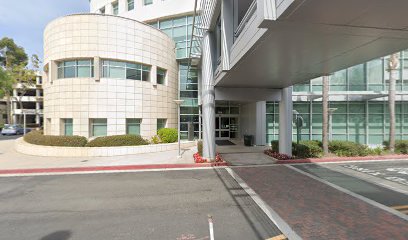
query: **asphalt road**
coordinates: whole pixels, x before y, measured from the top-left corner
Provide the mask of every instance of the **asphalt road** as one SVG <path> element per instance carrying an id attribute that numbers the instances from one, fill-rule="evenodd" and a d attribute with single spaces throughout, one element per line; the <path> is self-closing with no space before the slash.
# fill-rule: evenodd
<path id="1" fill-rule="evenodd" d="M 110 240 L 117 239 L 184 239 L 209 239 L 208 213 L 213 216 L 214 222 L 215 239 L 267 239 L 280 234 L 279 230 L 274 225 L 243 190 L 228 174 L 224 169 L 218 170 L 201 170 L 131 173 L 112 173 L 76 175 L 21 177 L 12 177 L 0 178 L 0 239 L 27 240 L 63 240 L 86 239 Z"/>
<path id="2" fill-rule="evenodd" d="M 5 135 L 5 136 L 0 134 L 0 141 L 13 139 L 17 139 L 18 138 L 23 136 L 21 135 L 9 135 L 11 136 Z"/>
<path id="3" fill-rule="evenodd" d="M 344 168 L 350 169 L 354 171 L 368 175 L 375 176 L 375 177 L 390 181 L 407 186 L 408 186 L 408 161 L 393 161 L 391 162 L 379 162 L 361 163 L 341 164 L 340 166 Z"/>

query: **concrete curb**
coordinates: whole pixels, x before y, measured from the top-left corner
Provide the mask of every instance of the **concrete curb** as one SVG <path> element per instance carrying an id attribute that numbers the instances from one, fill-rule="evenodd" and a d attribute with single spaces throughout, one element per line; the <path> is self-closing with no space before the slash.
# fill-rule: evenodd
<path id="1" fill-rule="evenodd" d="M 279 160 L 274 164 L 287 164 L 306 163 L 323 163 L 340 162 L 361 161 L 366 161 L 387 160 L 391 161 L 400 160 L 408 160 L 408 155 L 390 155 L 386 156 L 378 156 L 356 157 L 343 157 L 321 158 L 300 159 L 286 160 Z"/>
<path id="2" fill-rule="evenodd" d="M 178 149 L 178 143 L 158 144 L 154 144 L 138 146 L 129 146 L 107 147 L 68 147 L 46 146 L 36 145 L 28 143 L 24 141 L 23 137 L 22 137 L 15 140 L 15 150 L 20 153 L 28 155 L 36 156 L 53 157 L 104 157 L 119 156 L 140 154 L 147 153 L 151 153 L 169 151 Z M 181 142 L 181 148 L 190 148 L 196 145 L 196 141 L 188 141 L 186 142 Z"/>
<path id="3" fill-rule="evenodd" d="M 210 163 L 188 164 L 161 164 L 139 165 L 134 165 L 112 166 L 102 166 L 80 167 L 75 167 L 53 168 L 43 168 L 21 169 L 14 169 L 0 170 L 0 175 L 32 174 L 36 174 L 59 173 L 70 173 L 93 172 L 109 172 L 120 171 L 143 170 L 148 170 L 171 169 L 198 168 L 221 167 L 228 166 L 228 162 L 223 162 L 219 163 Z"/>

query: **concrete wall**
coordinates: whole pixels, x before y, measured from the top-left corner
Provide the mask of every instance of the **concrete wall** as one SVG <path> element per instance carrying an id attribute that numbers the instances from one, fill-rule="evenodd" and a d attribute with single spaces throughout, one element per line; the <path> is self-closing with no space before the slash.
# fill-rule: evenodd
<path id="1" fill-rule="evenodd" d="M 44 91 L 44 113 L 46 134 L 57 135 L 61 134 L 61 118 L 73 118 L 73 134 L 90 137 L 89 126 L 89 119 L 96 118 L 107 118 L 107 135 L 126 134 L 126 118 L 142 118 L 141 135 L 148 138 L 156 134 L 157 129 L 157 118 L 166 118 L 168 127 L 177 128 L 177 110 L 173 100 L 178 98 L 178 67 L 175 56 L 175 44 L 166 34 L 152 27 L 136 21 L 115 16 L 86 14 L 81 14 L 60 18 L 52 22 L 46 27 L 44 35 L 44 62 L 45 66 Z M 98 64 L 102 59 L 106 59 L 146 64 L 152 67 L 150 82 L 135 80 L 100 78 L 102 70 Z M 94 59 L 95 73 L 93 78 L 73 78 L 57 79 L 56 63 L 64 59 Z M 154 73 L 157 66 L 167 70 L 166 85 L 156 84 L 156 77 Z"/>
<path id="2" fill-rule="evenodd" d="M 249 103 L 241 105 L 240 119 L 241 139 L 246 135 L 254 135 L 254 145 L 266 145 L 266 101 L 260 101 L 258 102 Z"/>

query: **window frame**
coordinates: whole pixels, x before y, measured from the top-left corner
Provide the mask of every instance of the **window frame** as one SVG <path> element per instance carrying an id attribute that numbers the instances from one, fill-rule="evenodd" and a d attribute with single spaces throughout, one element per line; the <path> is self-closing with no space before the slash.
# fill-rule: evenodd
<path id="1" fill-rule="evenodd" d="M 73 136 L 73 119 L 71 118 L 64 118 L 63 120 L 62 118 L 63 126 L 63 132 L 64 136 Z M 67 132 L 67 126 L 68 126 L 72 127 L 70 128 L 70 132 L 68 135 Z M 68 122 L 69 121 L 71 122 Z"/>
<path id="2" fill-rule="evenodd" d="M 107 59 L 103 59 L 102 62 L 102 78 L 106 78 L 119 79 L 128 80 L 143 81 L 150 82 L 151 80 L 150 76 L 151 72 L 151 66 L 135 62 L 119 61 Z M 125 77 L 115 77 L 111 75 L 111 69 L 122 69 L 123 73 Z M 129 78 L 128 73 L 131 71 L 135 71 L 135 78 Z"/>
<path id="3" fill-rule="evenodd" d="M 58 61 L 57 64 L 57 79 L 78 78 L 93 78 L 94 76 L 94 63 L 93 59 L 74 59 L 70 60 L 66 60 Z M 79 68 L 83 68 L 84 67 L 89 67 L 89 76 L 79 76 Z M 68 78 L 66 72 L 68 68 L 73 68 L 74 72 L 73 76 L 69 76 Z M 84 61 L 88 61 L 89 65 L 87 64 L 79 63 Z M 67 63 L 73 63 L 72 65 Z"/>
<path id="4" fill-rule="evenodd" d="M 153 0 L 143 0 L 143 5 L 145 6 L 152 5 L 153 4 Z"/>
<path id="5" fill-rule="evenodd" d="M 134 10 L 134 6 L 135 8 L 134 4 L 134 0 L 127 0 L 127 11 L 131 11 Z"/>
<path id="6" fill-rule="evenodd" d="M 129 135 L 139 135 L 140 137 L 141 133 L 142 119 L 140 118 L 126 118 L 126 134 Z M 130 133 L 129 128 L 130 127 L 132 126 L 138 126 L 139 128 L 139 132 L 138 134 Z M 131 122 L 131 121 L 136 121 L 132 123 Z"/>
<path id="7" fill-rule="evenodd" d="M 113 15 L 117 16 L 119 13 L 119 3 L 120 2 L 116 1 L 111 3 L 112 9 L 112 15 Z"/>
<path id="8" fill-rule="evenodd" d="M 90 137 L 98 137 L 107 136 L 107 128 L 108 124 L 107 122 L 107 118 L 91 118 L 90 120 L 89 118 L 90 130 Z M 94 127 L 97 126 L 105 126 L 105 131 L 104 129 L 105 134 L 103 135 L 95 135 L 95 132 Z M 95 121 L 99 121 L 97 120 L 104 120 L 105 123 L 95 123 Z"/>
<path id="9" fill-rule="evenodd" d="M 157 70 L 156 75 L 157 84 L 166 85 L 167 79 L 167 71 L 166 69 L 160 68 L 158 66 Z M 159 75 L 161 80 L 162 79 L 163 80 L 159 81 Z"/>
<path id="10" fill-rule="evenodd" d="M 158 118 L 157 117 L 156 122 L 157 131 L 163 128 L 166 128 L 167 126 L 167 119 L 165 118 Z M 162 120 L 163 122 L 161 122 Z M 162 123 L 164 122 L 164 124 Z"/>

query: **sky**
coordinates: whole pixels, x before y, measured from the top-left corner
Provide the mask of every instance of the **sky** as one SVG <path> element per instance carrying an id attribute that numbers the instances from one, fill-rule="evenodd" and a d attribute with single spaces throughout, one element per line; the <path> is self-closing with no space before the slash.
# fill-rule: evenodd
<path id="1" fill-rule="evenodd" d="M 44 29 L 49 22 L 56 18 L 70 14 L 89 12 L 89 0 L 0 0 L 0 39 L 6 37 L 13 38 L 17 45 L 23 47 L 28 55 L 37 54 L 42 60 L 43 56 L 43 33 Z"/>

